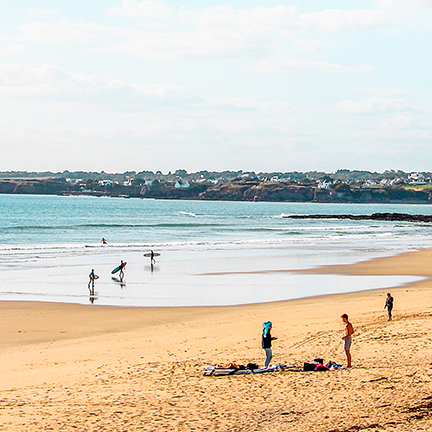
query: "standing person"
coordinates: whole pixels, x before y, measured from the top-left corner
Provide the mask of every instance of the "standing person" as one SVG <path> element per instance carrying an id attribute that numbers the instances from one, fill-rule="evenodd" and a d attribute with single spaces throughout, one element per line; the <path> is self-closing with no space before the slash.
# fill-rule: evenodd
<path id="1" fill-rule="evenodd" d="M 155 264 L 154 253 L 153 249 L 152 251 L 151 249 L 151 256 L 150 254 L 151 260 L 151 265 Z"/>
<path id="2" fill-rule="evenodd" d="M 389 321 L 392 320 L 392 314 L 393 304 L 394 300 L 390 293 L 387 293 L 386 303 L 385 304 L 384 309 L 387 308 L 388 312 L 388 319 Z"/>
<path id="3" fill-rule="evenodd" d="M 122 283 L 124 276 L 124 269 L 127 263 L 122 261 L 121 259 L 119 274 L 119 278 Z"/>
<path id="4" fill-rule="evenodd" d="M 266 369 L 269 365 L 272 358 L 272 351 L 271 344 L 272 346 L 272 341 L 277 339 L 276 337 L 272 337 L 271 335 L 272 323 L 271 321 L 267 321 L 263 323 L 262 343 L 262 347 L 264 350 L 266 355 L 265 366 Z"/>
<path id="5" fill-rule="evenodd" d="M 354 333 L 354 329 L 352 325 L 348 320 L 348 315 L 344 313 L 341 317 L 343 321 L 346 324 L 345 329 L 345 333 L 343 337 L 342 335 L 343 343 L 343 347 L 347 357 L 347 368 L 351 368 L 351 357 L 350 350 L 352 339 L 352 334 Z"/>
<path id="6" fill-rule="evenodd" d="M 91 295 L 94 295 L 94 282 L 96 278 L 96 276 L 94 272 L 94 269 L 92 269 L 89 275 L 89 279 L 88 288 L 90 292 Z"/>

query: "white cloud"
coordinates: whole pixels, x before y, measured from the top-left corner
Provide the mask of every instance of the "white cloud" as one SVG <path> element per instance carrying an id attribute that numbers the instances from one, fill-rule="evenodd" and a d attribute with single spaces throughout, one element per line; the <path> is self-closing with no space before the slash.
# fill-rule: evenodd
<path id="1" fill-rule="evenodd" d="M 0 65 L 0 94 L 5 97 L 34 98 L 56 99 L 60 101 L 71 102 L 81 102 L 109 104 L 115 103 L 123 105 L 132 104 L 142 108 L 160 106 L 165 106 L 201 102 L 200 98 L 190 90 L 184 87 L 178 86 L 155 84 L 132 84 L 95 75 L 73 74 L 56 67 L 48 65 L 36 68 L 21 64 Z"/>
<path id="2" fill-rule="evenodd" d="M 432 2 L 429 0 L 375 0 L 376 7 L 389 12 L 400 22 L 405 22 L 417 31 L 421 30 L 422 31 L 428 30 L 432 25 Z"/>
<path id="3" fill-rule="evenodd" d="M 23 25 L 20 30 L 20 34 L 12 39 L 17 41 L 46 44 L 62 44 L 74 42 L 82 43 L 83 42 L 87 43 L 96 41 L 95 29 L 101 26 L 86 24 L 72 23 L 67 21 L 60 21 L 53 23 L 34 22 Z"/>
<path id="4" fill-rule="evenodd" d="M 377 7 L 385 9 L 394 9 L 401 10 L 405 12 L 412 12 L 420 10 L 432 10 L 432 4 L 430 0 L 412 0 L 406 1 L 408 0 L 375 0 L 374 3 Z"/>
<path id="5" fill-rule="evenodd" d="M 97 48 L 96 50 L 137 55 L 144 58 L 169 60 L 183 58 L 271 58 L 289 50 L 290 45 L 304 52 L 313 53 L 330 48 L 336 48 L 338 44 L 325 42 L 315 37 L 317 33 L 349 32 L 389 25 L 394 26 L 403 19 L 403 15 L 397 14 L 387 9 L 352 10 L 332 9 L 300 14 L 295 6 L 258 7 L 247 9 L 238 9 L 231 5 L 226 5 L 201 9 L 184 8 L 179 11 L 169 10 L 165 3 L 154 1 L 137 2 L 136 0 L 125 0 L 121 7 L 108 10 L 110 14 L 120 14 L 137 17 L 137 22 L 142 22 L 142 26 L 136 25 L 134 37 L 120 35 L 115 44 Z M 168 11 L 171 16 L 166 26 L 155 31 L 149 29 L 147 18 L 155 16 L 154 22 L 168 16 Z M 331 62 L 314 62 L 314 69 L 321 70 L 340 69 L 344 66 L 337 67 L 331 66 Z M 360 71 L 369 66 L 362 64 Z M 343 67 L 347 70 L 359 69 Z"/>
<path id="6" fill-rule="evenodd" d="M 412 127 L 413 121 L 412 117 L 404 115 L 399 115 L 401 116 L 396 116 L 384 119 L 381 122 L 381 127 L 385 129 L 406 129 Z"/>
<path id="7" fill-rule="evenodd" d="M 317 39 L 299 38 L 301 39 L 293 39 L 292 43 L 299 51 L 306 52 L 315 53 L 325 49 L 332 48 L 336 48 L 336 44 L 332 43 L 328 43 Z"/>
<path id="8" fill-rule="evenodd" d="M 113 16 L 124 16 L 130 18 L 134 18 L 149 21 L 160 20 L 164 21 L 172 14 L 173 10 L 166 3 L 154 0 L 139 1 L 131 0 L 123 0 L 122 6 L 108 9 L 107 14 Z"/>
<path id="9" fill-rule="evenodd" d="M 347 100 L 336 103 L 335 105 L 338 111 L 354 114 L 367 114 L 385 112 L 404 111 L 410 108 L 408 104 L 404 99 L 387 99 L 374 97 L 363 101 L 357 101 Z"/>
<path id="10" fill-rule="evenodd" d="M 21 52 L 24 50 L 24 45 L 12 44 L 11 45 L 1 48 L 0 49 L 0 57 L 12 57 Z"/>
<path id="11" fill-rule="evenodd" d="M 208 98 L 204 107 L 210 108 L 208 109 L 226 110 L 253 111 L 281 110 L 286 109 L 291 107 L 288 103 L 269 102 L 261 103 L 245 98 Z"/>
<path id="12" fill-rule="evenodd" d="M 325 71 L 348 72 L 368 72 L 374 68 L 370 65 L 361 65 L 357 67 L 352 67 L 333 63 L 317 61 L 305 59 L 271 59 L 260 61 L 252 70 L 270 74 L 285 74 L 293 72 L 306 70 L 313 71 Z"/>
<path id="13" fill-rule="evenodd" d="M 200 11 L 196 10 L 189 10 L 179 13 L 180 19 L 187 19 L 198 28 L 218 30 L 227 29 L 240 29 L 244 30 L 249 29 L 255 33 L 278 29 L 285 29 L 295 25 L 298 15 L 295 7 L 282 5 L 270 8 L 262 6 L 250 9 L 236 9 L 231 5 L 223 5 L 225 6 L 210 7 Z"/>
<path id="14" fill-rule="evenodd" d="M 329 9 L 316 12 L 305 13 L 299 16 L 299 23 L 301 27 L 307 30 L 316 30 L 329 32 L 342 31 L 351 31 L 365 28 L 369 28 L 384 23 L 388 22 L 390 18 L 389 14 L 381 10 L 356 10 Z"/>

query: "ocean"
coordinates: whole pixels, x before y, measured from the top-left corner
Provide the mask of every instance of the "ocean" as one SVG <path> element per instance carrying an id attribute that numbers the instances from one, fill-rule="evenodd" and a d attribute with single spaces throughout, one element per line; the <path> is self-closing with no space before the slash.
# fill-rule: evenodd
<path id="1" fill-rule="evenodd" d="M 411 277 L 355 277 L 335 275 L 317 276 L 288 273 L 252 273 L 257 271 L 294 270 L 328 264 L 349 263 L 381 256 L 385 256 L 430 246 L 432 238 L 432 226 L 426 223 L 338 220 L 286 219 L 288 214 L 370 214 L 378 212 L 394 212 L 416 214 L 432 214 L 432 206 L 395 204 L 333 204 L 158 200 L 76 196 L 0 195 L 0 268 L 1 276 L 0 300 L 26 300 L 88 303 L 121 306 L 164 306 L 223 305 L 281 300 L 314 295 L 394 286 L 417 280 Z M 112 278 L 110 270 L 118 265 L 121 259 L 127 261 L 124 284 Z M 93 267 L 100 277 L 96 282 L 96 294 L 90 297 L 87 286 L 88 275 Z M 143 254 L 151 250 L 161 253 L 154 267 Z M 102 245 L 101 238 L 107 239 L 107 245 Z"/>

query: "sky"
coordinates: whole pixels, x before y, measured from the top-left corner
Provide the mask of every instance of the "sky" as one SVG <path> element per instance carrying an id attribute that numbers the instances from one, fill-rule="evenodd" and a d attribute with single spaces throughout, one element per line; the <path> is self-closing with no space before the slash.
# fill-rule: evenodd
<path id="1" fill-rule="evenodd" d="M 306 171 L 313 170 L 333 172 L 339 169 L 432 171 L 432 0 L 310 0 L 306 1 L 248 0 L 167 0 L 2 0 L 0 6 L 0 170 L 54 171 L 75 170 L 116 172 L 149 170 L 166 172 L 182 169 L 192 172 L 201 170 Z"/>

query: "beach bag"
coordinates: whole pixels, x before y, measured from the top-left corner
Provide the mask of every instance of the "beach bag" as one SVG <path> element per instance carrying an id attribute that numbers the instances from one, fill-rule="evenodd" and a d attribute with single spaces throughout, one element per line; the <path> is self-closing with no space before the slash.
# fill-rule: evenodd
<path id="1" fill-rule="evenodd" d="M 304 365 L 304 369 L 302 370 L 307 371 L 315 371 L 315 369 L 317 365 L 318 364 L 305 362 Z"/>

